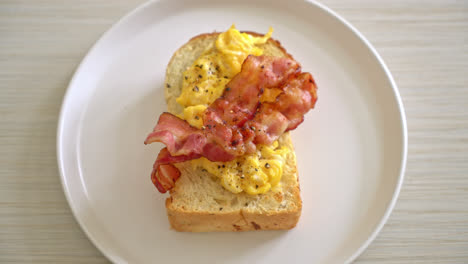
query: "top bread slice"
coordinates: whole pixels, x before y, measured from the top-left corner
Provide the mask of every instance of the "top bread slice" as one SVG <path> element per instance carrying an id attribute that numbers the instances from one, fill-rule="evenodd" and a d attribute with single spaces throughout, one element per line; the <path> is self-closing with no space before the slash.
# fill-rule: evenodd
<path id="1" fill-rule="evenodd" d="M 278 141 L 280 146 L 291 149 L 286 159 L 285 165 L 280 183 L 281 187 L 261 195 L 251 195 L 244 193 L 235 194 L 222 187 L 217 177 L 199 168 L 193 169 L 189 161 L 175 164 L 181 172 L 181 176 L 176 182 L 175 186 L 170 192 L 170 196 L 166 201 L 167 215 L 172 228 L 178 231 L 198 232 L 221 231 L 274 230 L 293 228 L 298 222 L 302 207 L 295 154 L 289 132 L 282 135 Z M 181 92 L 183 80 L 183 74 L 205 50 L 213 46 L 219 33 L 197 35 L 175 52 L 168 65 L 166 73 L 165 97 L 168 105 L 168 111 L 174 114 L 179 114 L 184 109 L 175 101 Z M 281 57 L 291 57 L 277 40 L 270 39 L 262 46 L 265 55 Z M 245 32 L 257 36 L 261 36 L 253 32 Z"/>

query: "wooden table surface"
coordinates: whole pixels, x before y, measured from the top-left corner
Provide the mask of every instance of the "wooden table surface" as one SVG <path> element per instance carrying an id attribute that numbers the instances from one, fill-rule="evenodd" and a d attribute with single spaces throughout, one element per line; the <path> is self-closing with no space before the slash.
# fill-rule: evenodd
<path id="1" fill-rule="evenodd" d="M 358 258 L 357 263 L 468 263 L 468 108 L 468 1 L 378 1 L 370 0 L 338 1 L 328 0 L 322 2 L 336 11 L 360 30 L 377 49 L 393 74 L 405 105 L 409 132 L 409 150 L 405 181 L 395 209 L 382 231 L 366 251 Z M 119 0 L 115 1 L 95 0 L 74 1 L 68 0 L 1 0 L 0 5 L 0 263 L 108 263 L 106 259 L 87 238 L 74 219 L 62 191 L 56 161 L 56 128 L 61 102 L 69 81 L 77 66 L 90 47 L 104 31 L 122 16 L 145 0 Z"/>

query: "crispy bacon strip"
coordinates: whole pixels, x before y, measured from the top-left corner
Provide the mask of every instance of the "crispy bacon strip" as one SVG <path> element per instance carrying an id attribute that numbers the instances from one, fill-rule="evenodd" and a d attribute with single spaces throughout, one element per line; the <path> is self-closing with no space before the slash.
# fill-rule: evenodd
<path id="1" fill-rule="evenodd" d="M 270 103 L 266 102 L 259 107 L 258 112 L 255 117 L 246 124 L 246 127 L 255 130 L 254 144 L 270 144 L 286 131 L 295 129 L 298 125 L 304 121 L 304 114 L 313 108 L 317 99 L 315 82 L 309 73 L 302 73 L 290 81 L 282 88 L 283 92 L 277 97 L 275 102 Z"/>
<path id="2" fill-rule="evenodd" d="M 165 111 L 160 117 L 157 124 L 152 133 L 150 133 L 144 143 L 149 144 L 155 142 L 161 142 L 165 144 L 170 153 L 177 155 L 188 155 L 194 153 L 201 153 L 206 142 L 206 137 L 204 137 L 203 132 L 191 126 L 185 121 Z"/>
<path id="3" fill-rule="evenodd" d="M 238 74 L 227 84 L 222 96 L 213 102 L 205 112 L 204 123 L 206 128 L 208 141 L 214 142 L 221 147 L 227 152 L 235 156 L 239 156 L 245 153 L 251 153 L 255 151 L 256 147 L 252 142 L 250 132 L 247 138 L 245 130 L 250 128 L 250 126 L 245 126 L 246 122 L 253 119 L 259 113 L 260 101 L 260 97 L 266 89 L 282 87 L 297 75 L 300 71 L 300 66 L 296 61 L 286 58 L 279 58 L 264 56 L 257 57 L 250 55 L 244 62 L 240 73 Z"/>
<path id="4" fill-rule="evenodd" d="M 317 99 L 316 86 L 312 76 L 308 73 L 301 73 L 299 64 L 292 59 L 263 56 L 256 57 L 251 55 L 244 61 L 241 72 L 234 77 L 226 86 L 222 96 L 210 105 L 204 113 L 204 129 L 198 129 L 191 126 L 185 121 L 169 113 L 163 113 L 152 133 L 148 135 L 144 143 L 161 142 L 165 144 L 167 148 L 163 149 L 156 160 L 152 174 L 153 182 L 160 192 L 164 192 L 173 187 L 175 181 L 180 174 L 173 164 L 203 156 L 212 161 L 229 161 L 240 155 L 254 152 L 257 144 L 270 144 L 285 132 L 294 129 L 303 122 L 304 116 L 314 106 Z M 277 96 L 275 101 L 260 103 L 260 98 L 264 91 L 273 88 L 280 89 L 281 93 Z"/>
<path id="5" fill-rule="evenodd" d="M 303 115 L 312 107 L 316 99 L 314 82 L 310 74 L 300 74 L 300 65 L 292 59 L 261 56 L 249 56 L 244 62 L 241 72 L 229 82 L 222 96 L 215 101 L 205 112 L 203 130 L 192 127 L 185 121 L 169 113 L 162 114 L 154 130 L 144 143 L 161 142 L 165 144 L 172 155 L 176 156 L 196 153 L 214 161 L 229 161 L 238 156 L 255 151 L 255 144 L 262 143 L 269 143 L 279 137 L 283 132 L 294 128 L 302 121 Z M 277 98 L 277 102 L 260 104 L 260 97 L 265 89 L 280 88 L 283 92 Z"/>
<path id="6" fill-rule="evenodd" d="M 163 148 L 159 153 L 157 158 L 153 166 L 153 170 L 151 174 L 151 179 L 154 185 L 155 185 L 159 192 L 164 193 L 171 189 L 175 186 L 175 182 L 180 176 L 180 171 L 172 164 L 198 158 L 202 156 L 194 154 L 190 155 L 172 156 L 167 148 Z"/>

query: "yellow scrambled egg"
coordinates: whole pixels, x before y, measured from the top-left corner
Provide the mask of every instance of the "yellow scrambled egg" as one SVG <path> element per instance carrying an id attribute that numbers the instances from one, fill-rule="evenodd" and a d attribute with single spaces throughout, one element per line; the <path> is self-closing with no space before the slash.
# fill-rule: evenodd
<path id="1" fill-rule="evenodd" d="M 220 34 L 217 39 L 214 46 L 205 51 L 193 64 L 190 68 L 185 71 L 181 95 L 177 98 L 177 102 L 184 107 L 184 111 L 178 116 L 188 121 L 193 126 L 201 128 L 203 124 L 203 113 L 210 104 L 222 95 L 225 85 L 231 80 L 233 76 L 240 72 L 242 63 L 250 54 L 258 56 L 263 54 L 262 44 L 266 43 L 272 33 L 272 28 L 264 37 L 257 37 L 244 33 L 239 32 L 234 25 L 226 31 Z M 282 174 L 286 156 L 290 149 L 278 147 L 278 142 L 274 142 L 271 146 L 259 145 L 255 153 L 239 157 L 229 162 L 213 162 L 203 158 L 191 161 L 194 168 L 199 167 L 218 177 L 222 186 L 233 193 L 245 192 L 252 195 L 265 193 L 279 184 Z M 273 101 L 279 93 L 273 89 L 265 92 L 261 99 L 263 101 Z"/>

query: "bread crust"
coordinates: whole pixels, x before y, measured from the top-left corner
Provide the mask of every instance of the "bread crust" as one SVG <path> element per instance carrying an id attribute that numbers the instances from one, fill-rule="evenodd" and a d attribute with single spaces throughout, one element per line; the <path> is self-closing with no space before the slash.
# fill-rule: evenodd
<path id="1" fill-rule="evenodd" d="M 224 210 L 191 210 L 180 206 L 176 206 L 174 201 L 178 182 L 176 182 L 176 188 L 170 191 L 171 196 L 166 199 L 166 206 L 168 218 L 171 228 L 177 231 L 194 232 L 229 231 L 274 230 L 279 230 L 290 229 L 296 226 L 301 214 L 302 204 L 300 196 L 300 191 L 295 155 L 292 157 L 293 167 L 290 173 L 295 174 L 297 180 L 292 186 L 288 186 L 289 194 L 293 205 L 284 210 L 274 211 L 257 210 L 247 207 L 234 210 L 227 208 Z M 181 109 L 174 100 L 181 92 L 173 89 L 181 86 L 182 78 L 174 78 L 174 74 L 169 71 L 178 57 L 183 56 L 186 50 L 193 50 L 186 47 L 193 43 L 213 39 L 220 33 L 215 32 L 198 35 L 192 38 L 174 53 L 168 65 L 168 70 L 166 74 L 165 96 L 169 111 L 177 114 Z M 291 58 L 279 41 L 270 38 L 267 43 L 276 47 L 278 55 Z M 282 137 L 283 141 L 294 151 L 292 145 L 289 133 L 285 133 Z M 246 30 L 246 33 L 256 36 L 262 36 L 264 35 Z M 182 172 L 181 177 L 190 177 L 189 173 Z M 186 62 L 186 66 L 179 70 L 185 71 L 185 68 L 193 63 Z M 283 196 L 278 199 L 285 199 Z M 201 51 L 192 51 L 196 53 Z"/>
<path id="2" fill-rule="evenodd" d="M 209 212 L 187 211 L 172 206 L 172 200 L 170 196 L 166 201 L 167 214 L 171 226 L 175 231 L 196 232 L 230 231 L 234 232 L 258 230 L 283 230 L 290 229 L 296 226 L 301 214 L 301 208 L 296 208 L 293 210 L 278 212 L 267 212 L 260 214 L 257 212 L 246 209 L 242 209 L 238 211 L 230 212 Z M 295 199 L 301 199 L 299 197 Z"/>

